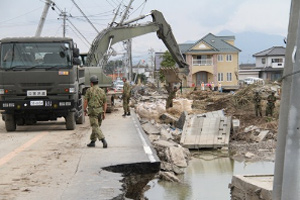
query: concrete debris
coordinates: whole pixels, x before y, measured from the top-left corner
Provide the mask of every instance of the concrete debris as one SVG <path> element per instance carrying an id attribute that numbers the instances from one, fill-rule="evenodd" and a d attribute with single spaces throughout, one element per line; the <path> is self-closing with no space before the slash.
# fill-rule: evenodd
<path id="1" fill-rule="evenodd" d="M 172 146 L 166 149 L 167 157 L 168 157 L 168 161 L 175 164 L 176 166 L 184 168 L 188 166 L 188 159 L 189 155 L 186 155 L 186 150 L 185 152 L 184 148 L 179 145 L 175 146 Z"/>
<path id="2" fill-rule="evenodd" d="M 240 124 L 240 120 L 238 119 L 232 119 L 232 127 L 233 133 L 238 133 L 239 132 Z"/>
<path id="3" fill-rule="evenodd" d="M 256 155 L 250 152 L 248 152 L 245 154 L 245 158 L 250 159 L 254 157 Z"/>
<path id="4" fill-rule="evenodd" d="M 172 172 L 166 172 L 160 171 L 159 173 L 159 177 L 163 180 L 171 182 L 180 182 L 179 178 Z"/>
<path id="5" fill-rule="evenodd" d="M 175 125 L 175 124 L 178 120 L 178 118 L 177 118 L 172 115 L 168 113 L 163 113 L 159 118 L 159 119 L 161 123 Z"/>
<path id="6" fill-rule="evenodd" d="M 142 127 L 146 134 L 151 135 L 156 135 L 160 134 L 160 130 L 150 122 L 147 123 L 143 124 L 142 123 Z"/>
<path id="7" fill-rule="evenodd" d="M 174 138 L 172 135 L 167 129 L 163 128 L 162 128 L 160 132 L 161 136 L 161 139 L 164 140 L 168 141 L 169 140 L 173 140 Z"/>
<path id="8" fill-rule="evenodd" d="M 245 128 L 244 131 L 245 132 L 249 132 L 254 130 L 258 128 L 259 127 L 257 127 L 253 125 L 250 126 Z"/>
<path id="9" fill-rule="evenodd" d="M 230 134 L 229 150 L 231 158 L 242 160 L 246 158 L 247 160 L 260 159 L 273 160 L 277 137 L 278 121 L 280 98 L 280 84 L 270 84 L 266 83 L 264 86 L 254 84 L 243 87 L 232 93 L 221 93 L 214 91 L 188 90 L 188 88 L 182 93 L 178 92 L 173 102 L 173 107 L 165 109 L 167 93 L 163 88 L 156 88 L 154 84 L 137 88 L 132 99 L 132 105 L 138 115 L 142 125 L 158 155 L 162 162 L 161 170 L 178 174 L 173 166 L 180 167 L 184 167 L 188 165 L 190 155 L 188 150 L 179 145 L 183 132 L 184 126 L 187 126 L 187 119 L 193 115 L 202 116 L 206 118 L 214 117 L 215 113 L 225 115 L 230 117 L 231 123 L 228 125 L 232 127 Z M 267 101 L 267 97 L 272 91 L 276 91 L 276 95 L 277 99 L 273 117 L 255 117 L 253 98 L 254 91 L 259 91 L 262 98 L 263 115 L 264 114 Z M 221 134 L 217 139 L 224 138 Z M 205 116 L 210 112 L 212 116 Z M 172 177 L 167 179 L 172 181 Z"/>
<path id="10" fill-rule="evenodd" d="M 174 124 L 176 128 L 183 129 L 185 122 L 188 116 L 188 112 L 187 111 L 183 111 L 185 112 L 181 112 L 183 113 L 181 114 L 179 119 L 177 120 L 179 121 L 175 121 L 175 124 Z"/>
<path id="11" fill-rule="evenodd" d="M 256 138 L 256 142 L 260 142 L 266 139 L 266 138 L 270 131 L 268 130 L 263 130 L 261 131 L 260 131 Z"/>
<path id="12" fill-rule="evenodd" d="M 161 170 L 166 171 L 171 171 L 175 173 L 177 175 L 184 174 L 184 171 L 182 169 L 175 165 L 174 164 L 163 161 L 161 161 Z"/>

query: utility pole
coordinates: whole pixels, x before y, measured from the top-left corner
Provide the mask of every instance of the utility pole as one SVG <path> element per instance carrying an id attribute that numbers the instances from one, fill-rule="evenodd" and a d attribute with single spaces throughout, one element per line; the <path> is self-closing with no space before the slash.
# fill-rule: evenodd
<path id="1" fill-rule="evenodd" d="M 35 37 L 40 37 L 41 35 L 41 34 L 44 24 L 49 8 L 52 2 L 51 0 L 46 0 L 43 12 L 40 19 L 38 27 L 35 34 Z"/>
<path id="2" fill-rule="evenodd" d="M 285 61 L 283 77 L 280 110 L 277 146 L 276 151 L 274 176 L 272 198 L 274 200 L 298 200 L 300 192 L 300 113 L 300 102 L 299 104 L 300 94 L 299 88 L 300 80 L 300 24 L 300 0 L 291 0 L 290 18 L 289 21 L 287 45 L 285 57 Z"/>
<path id="3" fill-rule="evenodd" d="M 63 37 L 65 37 L 66 33 L 66 25 L 67 13 L 65 8 L 65 11 L 61 11 L 61 14 L 58 16 L 62 17 L 63 21 Z"/>
<path id="4" fill-rule="evenodd" d="M 129 74 L 128 80 L 131 82 L 132 80 L 132 73 L 133 75 L 132 68 L 132 40 L 130 39 L 128 39 L 126 43 L 127 45 L 127 54 L 128 58 L 127 63 Z M 130 1 L 127 7 L 126 8 L 126 9 L 119 24 L 120 25 L 122 25 L 124 21 L 128 16 L 128 13 L 132 3 L 133 3 L 134 0 L 130 0 Z"/>

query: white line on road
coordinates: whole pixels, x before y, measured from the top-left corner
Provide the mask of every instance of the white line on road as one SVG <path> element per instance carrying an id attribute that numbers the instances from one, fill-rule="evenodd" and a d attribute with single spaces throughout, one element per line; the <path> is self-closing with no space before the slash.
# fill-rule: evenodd
<path id="1" fill-rule="evenodd" d="M 150 147 L 147 143 L 138 125 L 138 123 L 135 118 L 132 118 L 132 119 L 137 130 L 142 141 L 144 150 L 146 154 L 147 154 L 150 161 L 152 163 L 157 161 L 154 156 L 153 153 L 152 149 Z"/>

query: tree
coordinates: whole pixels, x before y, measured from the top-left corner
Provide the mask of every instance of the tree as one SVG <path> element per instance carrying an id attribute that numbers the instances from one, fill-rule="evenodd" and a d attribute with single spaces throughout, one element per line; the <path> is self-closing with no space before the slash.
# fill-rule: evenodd
<path id="1" fill-rule="evenodd" d="M 171 54 L 169 51 L 165 51 L 165 52 L 162 56 L 163 59 L 161 63 L 160 62 L 161 68 L 168 67 L 168 68 L 170 67 L 175 68 L 175 63 L 176 63 Z M 159 78 L 161 82 L 164 82 L 165 81 L 165 77 L 160 68 L 159 74 Z"/>

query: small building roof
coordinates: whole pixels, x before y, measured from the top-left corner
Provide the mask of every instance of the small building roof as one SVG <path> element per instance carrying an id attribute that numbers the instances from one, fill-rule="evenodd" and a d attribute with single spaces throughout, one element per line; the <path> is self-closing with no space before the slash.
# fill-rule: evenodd
<path id="1" fill-rule="evenodd" d="M 209 52 L 213 53 L 220 52 L 240 52 L 241 50 L 227 42 L 225 41 L 229 40 L 233 40 L 236 38 L 233 36 L 215 36 L 214 34 L 210 33 L 208 34 L 196 42 L 194 43 L 187 43 L 179 44 L 179 47 L 182 53 L 184 54 L 190 52 L 199 52 L 197 53 L 206 52 L 206 53 Z M 211 47 L 212 48 L 208 50 L 206 49 L 201 49 L 197 50 L 193 49 L 197 44 L 201 43 L 202 42 Z"/>
<path id="2" fill-rule="evenodd" d="M 259 57 L 274 56 L 285 56 L 285 54 L 286 48 L 282 46 L 274 46 L 272 47 L 267 49 L 259 52 L 253 55 L 253 57 Z"/>

